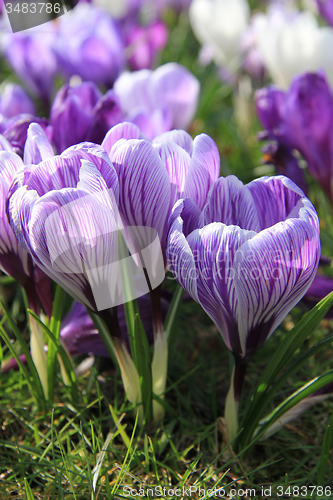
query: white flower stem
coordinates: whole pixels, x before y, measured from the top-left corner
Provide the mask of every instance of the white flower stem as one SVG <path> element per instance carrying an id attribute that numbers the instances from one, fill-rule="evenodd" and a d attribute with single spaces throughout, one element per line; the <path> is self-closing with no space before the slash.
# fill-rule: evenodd
<path id="1" fill-rule="evenodd" d="M 48 388 L 47 365 L 47 355 L 44 349 L 44 339 L 43 332 L 41 326 L 37 323 L 33 317 L 30 317 L 30 342 L 31 356 L 34 363 L 42 385 L 44 392 L 45 398 L 48 399 Z"/>

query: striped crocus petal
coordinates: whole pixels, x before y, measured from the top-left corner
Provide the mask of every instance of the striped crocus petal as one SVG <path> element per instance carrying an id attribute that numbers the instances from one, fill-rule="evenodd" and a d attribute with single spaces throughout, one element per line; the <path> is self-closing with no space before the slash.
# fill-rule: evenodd
<path id="1" fill-rule="evenodd" d="M 317 215 L 313 206 L 310 201 L 306 198 L 301 190 L 295 183 L 285 176 L 276 176 L 272 177 L 264 177 L 255 180 L 246 185 L 252 196 L 257 212 L 260 224 L 260 229 L 264 229 L 288 218 L 294 217 L 298 218 L 300 210 L 308 212 L 308 217 L 312 220 L 312 224 L 319 230 L 319 223 Z M 264 211 L 261 207 L 265 207 Z"/>
<path id="2" fill-rule="evenodd" d="M 201 209 L 202 209 L 207 200 L 207 196 L 210 189 L 213 184 L 218 178 L 220 171 L 220 159 L 217 147 L 214 141 L 207 134 L 201 134 L 194 139 L 193 144 L 193 150 L 191 164 L 187 174 L 184 192 L 184 197 L 191 197 Z"/>
<path id="3" fill-rule="evenodd" d="M 170 209 L 171 210 L 176 201 L 183 197 L 186 179 L 189 168 L 190 168 L 191 158 L 187 152 L 175 143 L 171 142 L 165 142 L 160 144 L 156 143 L 153 143 L 153 147 L 158 153 L 162 161 L 166 168 L 169 178 L 171 186 Z"/>
<path id="4" fill-rule="evenodd" d="M 116 173 L 108 156 L 104 149 L 100 146 L 89 143 L 81 143 L 81 144 L 71 147 L 66 150 L 59 156 L 54 156 L 44 160 L 37 165 L 28 167 L 24 173 L 24 177 L 22 184 L 26 184 L 29 190 L 36 190 L 39 196 L 41 196 L 52 190 L 58 190 L 63 188 L 76 187 L 79 180 L 79 173 L 82 165 L 82 161 L 90 161 L 101 173 L 105 181 L 108 188 L 113 190 L 117 198 L 118 194 L 118 181 Z"/>
<path id="5" fill-rule="evenodd" d="M 257 236 L 245 243 L 235 257 L 234 262 L 234 269 L 237 277 L 235 286 L 237 291 L 238 307 L 234 314 L 238 324 L 240 341 L 243 356 L 252 354 L 260 347 L 283 320 L 291 309 L 300 301 L 309 287 L 315 275 L 320 256 L 320 245 L 319 234 L 315 228 L 305 220 L 299 219 L 288 219 L 260 232 Z"/>
<path id="6" fill-rule="evenodd" d="M 115 126 L 110 129 L 103 140 L 102 145 L 108 154 L 110 155 L 113 147 L 116 142 L 120 140 L 139 139 L 143 138 L 140 130 L 137 126 L 130 122 L 122 122 Z"/>
<path id="7" fill-rule="evenodd" d="M 187 132 L 183 130 L 171 130 L 173 131 L 168 131 L 155 137 L 152 142 L 158 144 L 166 142 L 174 142 L 188 153 L 192 158 L 193 148 L 193 140 L 191 136 Z"/>
<path id="8" fill-rule="evenodd" d="M 46 159 L 50 158 L 54 156 L 54 152 L 52 146 L 49 141 L 43 129 L 39 124 L 35 123 L 30 123 L 27 133 L 27 139 L 24 148 L 23 160 L 26 165 L 30 164 L 35 165 Z"/>
<path id="9" fill-rule="evenodd" d="M 140 226 L 153 228 L 157 231 L 163 249 L 165 245 L 164 241 L 167 221 L 170 211 L 171 188 L 168 174 L 159 156 L 152 145 L 149 142 L 141 140 L 129 140 L 124 142 L 120 141 L 115 145 L 114 152 L 111 151 L 111 160 L 118 174 L 120 191 L 119 202 L 119 206 L 128 226 Z"/>

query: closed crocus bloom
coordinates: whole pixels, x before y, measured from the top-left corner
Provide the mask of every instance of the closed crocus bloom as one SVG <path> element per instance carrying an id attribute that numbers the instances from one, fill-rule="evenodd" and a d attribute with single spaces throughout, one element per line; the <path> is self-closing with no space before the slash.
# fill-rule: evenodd
<path id="1" fill-rule="evenodd" d="M 20 85 L 11 83 L 7 83 L 4 87 L 1 93 L 0 100 L 0 112 L 3 117 L 8 118 L 24 113 L 35 115 L 36 111 L 33 101 L 31 99 Z"/>
<path id="2" fill-rule="evenodd" d="M 239 53 L 241 39 L 247 27 L 249 19 L 250 11 L 247 0 L 193 0 L 189 9 L 190 20 L 194 33 L 205 49 L 210 51 L 215 62 L 220 66 L 227 66 L 229 70 L 234 71 L 238 69 L 240 64 Z"/>
<path id="3" fill-rule="evenodd" d="M 261 347 L 290 311 L 306 292 L 315 276 L 320 255 L 319 223 L 315 209 L 299 188 L 289 179 L 283 176 L 258 179 L 244 186 L 235 176 L 218 179 L 211 190 L 208 201 L 202 211 L 189 199 L 180 200 L 174 207 L 169 220 L 168 240 L 166 253 L 170 268 L 179 284 L 201 305 L 217 326 L 227 347 L 234 354 L 235 366 L 233 379 L 226 403 L 226 416 L 231 439 L 237 434 L 237 414 L 243 380 L 248 359 Z"/>
<path id="4" fill-rule="evenodd" d="M 259 117 L 263 125 L 268 131 L 268 137 L 291 149 L 296 149 L 300 152 L 307 162 L 310 174 L 320 183 L 332 201 L 333 197 L 332 187 L 333 143 L 333 96 L 324 76 L 320 74 L 308 73 L 299 77 L 295 78 L 288 92 L 280 92 L 273 88 L 261 89 L 256 95 L 256 103 Z"/>
<path id="5" fill-rule="evenodd" d="M 176 63 L 167 63 L 154 71 L 143 70 L 131 73 L 125 72 L 115 81 L 114 90 L 119 99 L 121 107 L 128 121 L 135 123 L 150 140 L 162 133 L 175 128 L 184 129 L 188 128 L 196 112 L 200 88 L 198 80 L 184 67 Z"/>
<path id="6" fill-rule="evenodd" d="M 320 13 L 332 27 L 333 25 L 333 1 L 331 0 L 316 0 L 316 2 L 318 9 Z"/>
<path id="7" fill-rule="evenodd" d="M 59 18 L 59 30 L 53 47 L 60 69 L 69 80 L 72 75 L 78 75 L 82 80 L 91 81 L 111 87 L 124 65 L 123 44 L 118 28 L 112 18 L 105 12 L 88 3 L 80 3 L 69 13 Z"/>
<path id="8" fill-rule="evenodd" d="M 333 73 L 331 69 L 333 60 L 330 48 L 333 42 L 333 30 L 328 27 L 319 27 L 316 18 L 309 12 L 289 11 L 279 5 L 275 5 L 265 14 L 258 14 L 254 22 L 254 28 L 257 37 L 257 41 L 264 63 L 274 82 L 284 89 L 288 88 L 294 76 L 307 71 L 315 71 L 322 69 L 329 75 L 329 79 L 333 84 Z"/>

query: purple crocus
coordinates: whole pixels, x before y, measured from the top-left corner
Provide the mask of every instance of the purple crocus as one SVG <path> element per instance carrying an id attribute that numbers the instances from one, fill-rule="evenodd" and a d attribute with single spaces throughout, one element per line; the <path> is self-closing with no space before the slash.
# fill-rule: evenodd
<path id="1" fill-rule="evenodd" d="M 201 211 L 191 199 L 180 200 L 175 205 L 169 220 L 168 240 L 166 252 L 170 268 L 179 284 L 201 305 L 217 326 L 227 347 L 234 354 L 235 366 L 231 387 L 226 402 L 226 414 L 231 439 L 237 434 L 237 414 L 243 380 L 248 360 L 265 342 L 308 289 L 316 273 L 320 255 L 319 222 L 315 209 L 299 188 L 289 179 L 282 176 L 258 179 L 244 186 L 235 176 L 218 179 L 211 189 L 207 203 Z"/>
<path id="2" fill-rule="evenodd" d="M 326 20 L 332 27 L 333 25 L 333 1 L 331 0 L 316 0 L 316 2 L 319 12 Z"/>
<path id="3" fill-rule="evenodd" d="M 273 87 L 262 89 L 256 93 L 256 105 L 259 118 L 267 132 L 264 138 L 273 140 L 290 149 L 297 149 L 307 162 L 310 174 L 319 182 L 331 200 L 333 200 L 333 192 L 332 188 L 333 176 L 333 96 L 323 74 L 307 73 L 294 79 L 289 91 L 283 92 Z"/>
<path id="4" fill-rule="evenodd" d="M 3 132 L 3 136 L 7 139 L 11 146 L 13 151 L 17 154 L 22 157 L 26 143 L 28 130 L 31 124 L 37 124 L 43 129 L 46 134 L 50 135 L 50 129 L 48 121 L 44 118 L 40 118 L 29 114 L 21 114 L 15 116 L 11 118 L 6 121 L 5 128 Z"/>
<path id="5" fill-rule="evenodd" d="M 10 276 L 16 279 L 23 287 L 27 295 L 29 306 L 36 314 L 39 314 L 40 306 L 40 301 L 48 316 L 51 316 L 52 308 L 51 282 L 47 276 L 34 266 L 31 257 L 18 241 L 9 224 L 6 213 L 6 202 L 8 191 L 14 177 L 18 170 L 22 169 L 23 165 L 21 158 L 12 152 L 4 150 L 0 152 L 0 224 L 1 229 L 0 234 L 0 269 Z"/>
<path id="6" fill-rule="evenodd" d="M 56 56 L 59 67 L 69 81 L 72 75 L 77 75 L 83 80 L 90 81 L 110 87 L 121 71 L 124 65 L 123 42 L 117 25 L 108 13 L 88 3 L 80 3 L 69 13 L 59 18 L 59 27 L 57 36 L 52 47 Z"/>
<path id="7" fill-rule="evenodd" d="M 69 147 L 84 141 L 89 141 L 97 143 L 101 143 L 107 132 L 114 125 L 122 121 L 123 117 L 120 107 L 118 98 L 111 89 L 103 96 L 94 82 L 84 82 L 79 85 L 73 86 L 66 84 L 59 90 L 54 100 L 51 110 L 50 117 L 50 121 L 53 131 L 53 142 L 59 154 Z"/>
<path id="8" fill-rule="evenodd" d="M 114 85 L 115 92 L 119 98 L 122 110 L 127 120 L 135 123 L 146 136 L 150 139 L 166 131 L 174 129 L 187 129 L 194 117 L 197 107 L 200 86 L 198 81 L 191 72 L 184 67 L 176 63 L 168 63 L 158 68 L 154 71 L 144 70 L 131 73 L 125 72 L 117 79 Z"/>

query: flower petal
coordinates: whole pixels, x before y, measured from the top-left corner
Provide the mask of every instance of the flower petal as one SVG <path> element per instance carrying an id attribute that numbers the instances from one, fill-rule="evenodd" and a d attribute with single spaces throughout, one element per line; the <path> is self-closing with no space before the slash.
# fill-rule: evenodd
<path id="1" fill-rule="evenodd" d="M 135 125 L 129 122 L 120 123 L 109 130 L 104 139 L 102 145 L 108 154 L 110 154 L 112 148 L 116 142 L 122 139 L 141 139 L 142 137 L 140 129 Z"/>
<path id="2" fill-rule="evenodd" d="M 191 136 L 187 132 L 183 130 L 171 130 L 173 131 L 164 132 L 163 134 L 159 135 L 152 140 L 153 144 L 160 144 L 166 142 L 173 142 L 177 144 L 183 149 L 192 157 L 193 151 L 193 140 Z"/>
<path id="3" fill-rule="evenodd" d="M 185 184 L 184 197 L 189 197 L 193 199 L 200 208 L 202 208 L 206 202 L 208 193 L 211 187 L 218 177 L 220 172 L 220 159 L 217 147 L 214 141 L 207 134 L 201 134 L 194 139 L 193 144 L 193 151 L 192 160 Z"/>

